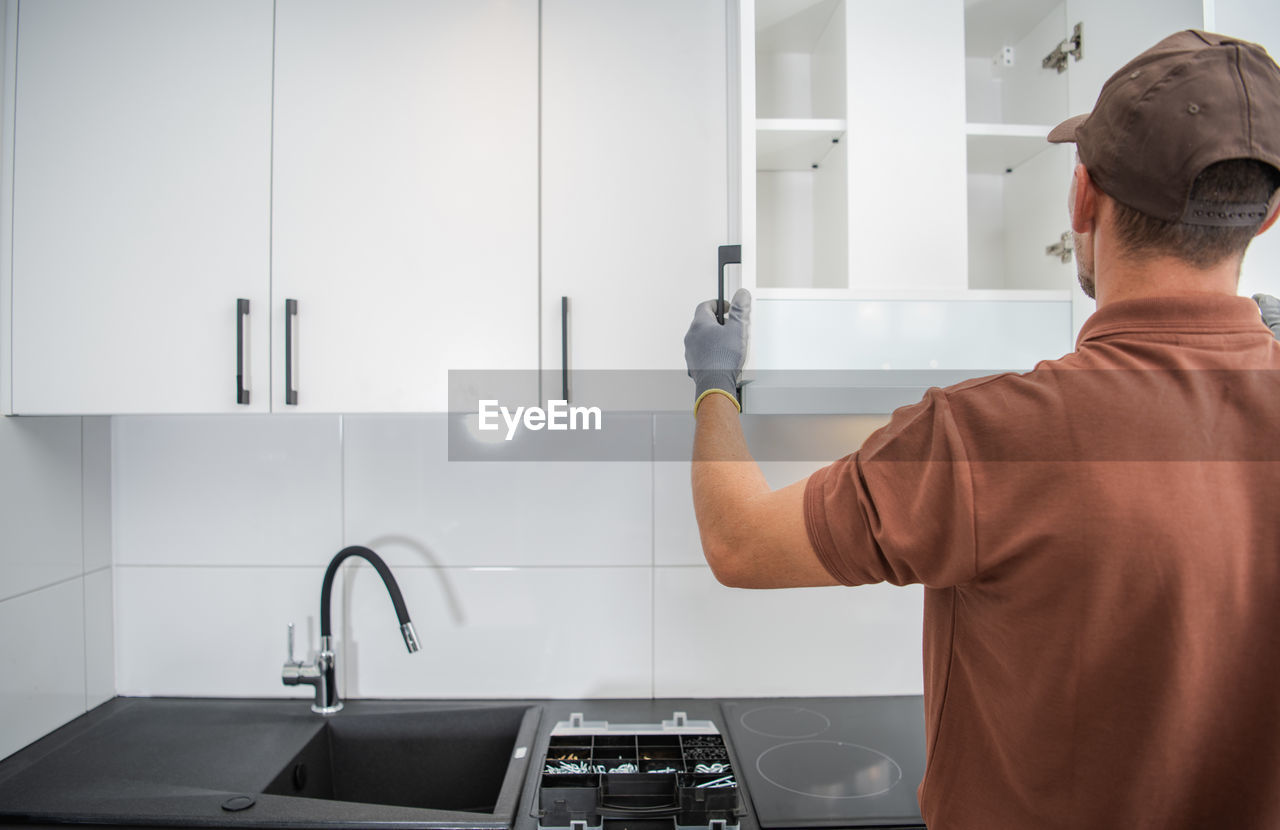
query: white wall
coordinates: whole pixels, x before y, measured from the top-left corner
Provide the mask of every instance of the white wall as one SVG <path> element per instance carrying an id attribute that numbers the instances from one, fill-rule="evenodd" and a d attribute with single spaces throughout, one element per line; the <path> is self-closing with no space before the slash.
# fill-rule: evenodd
<path id="1" fill-rule="evenodd" d="M 0 579 L 0 759 L 115 695 L 112 624 L 112 579 L 110 553 L 110 466 L 109 421 L 104 418 L 0 418 Z"/>
<path id="2" fill-rule="evenodd" d="M 599 697 L 919 694 L 922 591 L 881 586 L 757 592 L 726 589 L 715 582 L 702 559 L 691 505 L 688 462 L 642 460 L 619 462 L 449 462 L 446 415 L 403 416 L 117 417 L 113 423 L 114 526 L 117 588 L 116 655 L 119 694 L 305 697 L 310 689 L 288 689 L 279 680 L 287 622 L 298 623 L 299 656 L 316 645 L 321 577 L 329 558 L 346 544 L 368 544 L 387 559 L 398 577 L 424 649 L 416 656 L 405 653 L 387 595 L 371 568 L 358 564 L 336 586 L 334 618 L 346 695 L 373 697 Z M 627 427 L 640 447 L 691 443 L 691 417 L 636 415 Z M 771 462 L 765 466 L 776 487 L 807 475 L 819 462 Z M 829 447 L 831 460 L 854 449 L 854 445 Z"/>

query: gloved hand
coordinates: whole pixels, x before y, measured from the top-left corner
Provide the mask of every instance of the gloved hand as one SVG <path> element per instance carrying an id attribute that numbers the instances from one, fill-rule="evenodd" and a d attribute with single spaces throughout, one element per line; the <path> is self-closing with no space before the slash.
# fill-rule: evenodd
<path id="1" fill-rule="evenodd" d="M 1279 340 L 1280 338 L 1280 299 L 1270 295 L 1259 293 L 1251 297 L 1259 306 L 1263 321 L 1272 331 Z"/>
<path id="2" fill-rule="evenodd" d="M 698 406 L 705 396 L 716 391 L 727 394 L 742 411 L 737 396 L 737 387 L 746 356 L 751 305 L 751 294 L 742 287 L 734 294 L 722 326 L 716 319 L 717 300 L 710 300 L 696 306 L 693 320 L 684 339 L 686 361 L 689 375 L 695 382 L 695 415 Z"/>

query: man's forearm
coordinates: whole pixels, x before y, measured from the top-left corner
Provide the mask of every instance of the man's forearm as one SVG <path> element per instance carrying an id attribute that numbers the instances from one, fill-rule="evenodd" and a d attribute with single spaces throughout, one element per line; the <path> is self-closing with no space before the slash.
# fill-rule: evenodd
<path id="1" fill-rule="evenodd" d="M 705 556 L 718 580 L 727 585 L 750 588 L 770 588 L 837 584 L 835 580 L 820 562 L 809 541 L 802 516 L 805 479 L 776 491 L 770 488 L 760 468 L 748 450 L 735 404 L 723 395 L 708 396 L 698 408 L 694 445 L 692 479 L 694 504 Z"/>
<path id="2" fill-rule="evenodd" d="M 748 515 L 747 508 L 753 498 L 770 490 L 761 470 L 749 452 L 736 406 L 725 395 L 708 395 L 698 407 L 693 451 L 692 486 L 694 505 L 705 555 L 718 576 L 735 547 L 736 536 L 743 528 L 733 520 Z"/>
<path id="3" fill-rule="evenodd" d="M 695 506 L 697 510 L 700 488 L 709 499 L 718 498 L 748 497 L 769 490 L 761 470 L 749 452 L 737 408 L 729 398 L 723 395 L 708 395 L 698 407 L 693 453 L 693 473 Z"/>

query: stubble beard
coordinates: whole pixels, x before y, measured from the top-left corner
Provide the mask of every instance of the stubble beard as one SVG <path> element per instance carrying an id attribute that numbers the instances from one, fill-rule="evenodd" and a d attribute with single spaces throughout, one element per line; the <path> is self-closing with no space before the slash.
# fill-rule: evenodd
<path id="1" fill-rule="evenodd" d="M 1085 295 L 1092 300 L 1096 300 L 1096 285 L 1094 264 L 1092 254 L 1091 239 L 1078 233 L 1073 233 L 1078 282 Z"/>

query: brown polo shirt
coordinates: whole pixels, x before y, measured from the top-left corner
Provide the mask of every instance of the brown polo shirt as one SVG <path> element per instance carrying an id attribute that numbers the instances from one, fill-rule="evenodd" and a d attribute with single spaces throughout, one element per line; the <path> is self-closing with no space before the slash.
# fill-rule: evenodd
<path id="1" fill-rule="evenodd" d="M 857 452 L 812 475 L 804 493 L 807 533 L 828 571 L 844 584 L 921 583 L 926 586 L 923 644 L 928 761 L 919 801 L 932 828 L 1280 828 L 1280 348 L 1251 299 L 1226 296 L 1123 301 L 1107 305 L 1086 321 L 1074 352 L 1023 374 L 1005 374 L 929 391 L 920 403 L 900 409 Z"/>

